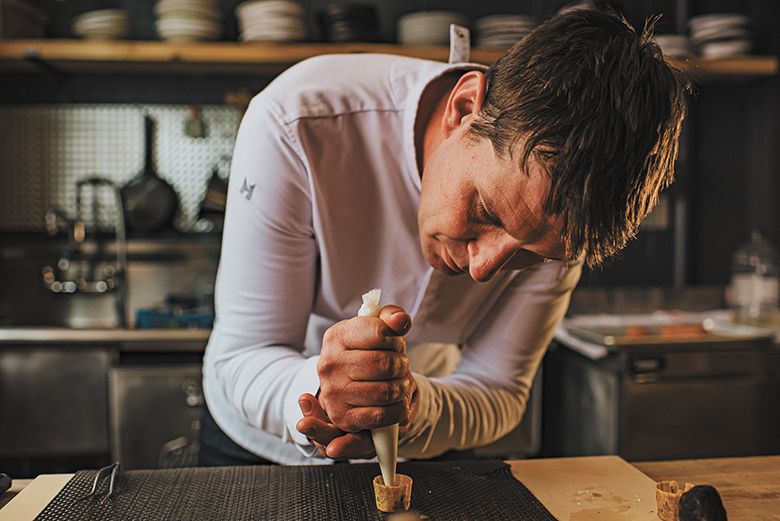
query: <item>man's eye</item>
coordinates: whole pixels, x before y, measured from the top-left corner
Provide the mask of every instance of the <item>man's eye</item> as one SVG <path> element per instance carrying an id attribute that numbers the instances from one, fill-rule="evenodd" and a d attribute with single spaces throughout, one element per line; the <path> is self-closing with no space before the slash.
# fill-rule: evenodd
<path id="1" fill-rule="evenodd" d="M 494 215 L 490 212 L 484 204 L 480 198 L 477 202 L 477 214 L 478 218 L 481 222 L 500 227 L 502 224 L 500 220 Z"/>
<path id="2" fill-rule="evenodd" d="M 554 163 L 557 158 L 558 153 L 554 151 L 538 151 L 538 155 L 541 160 L 546 163 Z"/>

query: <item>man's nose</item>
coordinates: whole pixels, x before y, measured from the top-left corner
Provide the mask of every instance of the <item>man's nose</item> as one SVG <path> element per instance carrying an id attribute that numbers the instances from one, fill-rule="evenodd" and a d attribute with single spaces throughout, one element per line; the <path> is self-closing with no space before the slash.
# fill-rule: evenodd
<path id="1" fill-rule="evenodd" d="M 511 260 L 517 250 L 514 246 L 508 242 L 502 242 L 481 240 L 475 240 L 468 243 L 469 263 L 469 274 L 475 281 L 482 282 L 486 282 L 492 279 L 495 275 L 505 264 Z"/>

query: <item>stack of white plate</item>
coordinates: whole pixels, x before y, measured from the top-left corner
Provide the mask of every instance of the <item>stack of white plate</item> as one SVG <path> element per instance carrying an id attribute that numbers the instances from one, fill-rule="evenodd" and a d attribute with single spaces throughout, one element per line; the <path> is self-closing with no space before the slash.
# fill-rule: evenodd
<path id="1" fill-rule="evenodd" d="M 128 22 L 128 18 L 126 12 L 120 9 L 102 9 L 87 12 L 75 17 L 73 21 L 73 32 L 81 37 L 92 39 L 120 39 L 125 38 L 129 35 Z"/>
<path id="2" fill-rule="evenodd" d="M 749 26 L 750 20 L 747 16 L 736 14 L 708 14 L 691 18 L 688 22 L 691 34 L 691 42 L 695 44 L 704 58 L 721 58 L 748 54 L 753 46 Z"/>
<path id="3" fill-rule="evenodd" d="M 398 21 L 398 36 L 400 44 L 409 45 L 449 45 L 449 29 L 451 23 L 467 27 L 467 18 L 461 14 L 449 11 L 418 11 L 401 16 Z"/>
<path id="4" fill-rule="evenodd" d="M 531 32 L 539 24 L 535 17 L 523 15 L 491 15 L 479 19 L 475 22 L 476 36 L 476 46 L 501 49 L 508 49 Z"/>
<path id="5" fill-rule="evenodd" d="M 660 34 L 654 36 L 654 40 L 661 49 L 664 55 L 677 58 L 690 58 L 692 55 L 690 44 L 688 37 L 684 35 L 670 34 Z"/>
<path id="6" fill-rule="evenodd" d="M 154 7 L 155 12 L 157 16 L 156 27 L 158 33 L 162 39 L 173 42 L 185 42 L 201 40 L 216 40 L 222 35 L 223 29 L 221 21 L 222 16 L 216 0 L 158 0 Z"/>
<path id="7" fill-rule="evenodd" d="M 304 10 L 300 3 L 293 0 L 250 0 L 242 3 L 236 7 L 236 15 L 238 19 L 241 41 L 257 41 L 288 42 L 305 40 L 306 34 L 304 20 Z"/>

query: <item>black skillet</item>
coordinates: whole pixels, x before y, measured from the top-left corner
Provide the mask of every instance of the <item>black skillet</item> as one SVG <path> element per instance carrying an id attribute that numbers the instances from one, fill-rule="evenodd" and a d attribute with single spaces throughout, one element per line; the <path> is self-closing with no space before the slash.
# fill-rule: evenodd
<path id="1" fill-rule="evenodd" d="M 126 184 L 121 190 L 126 225 L 133 231 L 142 232 L 151 232 L 159 230 L 167 225 L 171 225 L 179 204 L 178 197 L 172 186 L 158 176 L 154 169 L 152 160 L 155 131 L 155 122 L 148 114 L 145 118 L 145 158 L 143 170 Z"/>

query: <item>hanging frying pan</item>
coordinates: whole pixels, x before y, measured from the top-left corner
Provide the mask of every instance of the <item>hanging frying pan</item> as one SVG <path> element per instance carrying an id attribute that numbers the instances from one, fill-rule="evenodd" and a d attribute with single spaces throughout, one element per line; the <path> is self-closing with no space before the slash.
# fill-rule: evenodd
<path id="1" fill-rule="evenodd" d="M 140 232 L 152 232 L 171 224 L 179 205 L 178 197 L 172 186 L 158 176 L 153 166 L 153 151 L 155 132 L 155 122 L 150 116 L 145 115 L 145 157 L 143 170 L 126 184 L 121 190 L 125 213 L 125 223 L 132 230 Z"/>

